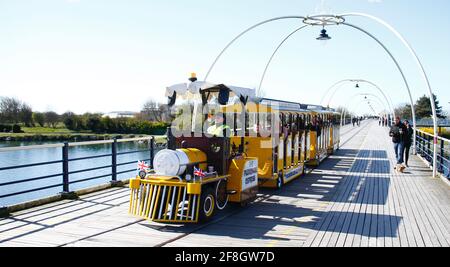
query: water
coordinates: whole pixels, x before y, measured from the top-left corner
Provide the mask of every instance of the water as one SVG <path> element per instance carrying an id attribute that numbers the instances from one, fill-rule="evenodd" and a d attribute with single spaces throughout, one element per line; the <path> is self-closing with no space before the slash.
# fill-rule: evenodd
<path id="1" fill-rule="evenodd" d="M 62 163 L 2 171 L 0 171 L 0 184 L 46 176 L 58 175 L 55 177 L 37 181 L 31 181 L 12 185 L 0 186 L 0 196 L 20 192 L 31 190 L 38 188 L 62 184 Z M 75 161 L 69 163 L 69 172 L 99 167 L 108 166 L 107 168 L 98 170 L 74 174 L 70 174 L 70 182 L 74 182 L 93 177 L 107 175 L 107 177 L 85 182 L 76 183 L 70 185 L 70 191 L 73 191 L 107 183 L 111 181 L 111 166 L 112 160 L 111 155 L 103 158 Z M 62 159 L 62 148 L 48 148 L 43 149 L 7 152 L 0 152 L 0 168 L 21 165 L 54 161 L 58 161 Z M 117 167 L 117 172 L 128 171 L 125 173 L 118 175 L 118 180 L 125 180 L 135 176 L 136 172 L 137 161 L 150 159 L 149 145 L 145 143 L 129 142 L 127 143 L 118 143 L 118 153 L 142 150 L 146 151 L 133 154 L 121 155 L 117 157 L 118 164 L 128 162 L 132 163 Z M 62 186 L 57 187 L 0 199 L 0 207 L 16 204 L 28 201 L 56 195 L 63 191 Z M 72 159 L 111 154 L 112 144 L 106 144 L 104 145 L 94 145 L 69 148 L 69 159 Z M 10 147 L 28 145 L 39 145 L 43 143 L 33 143 L 29 142 L 25 143 L 15 142 L 0 142 L 0 147 Z"/>

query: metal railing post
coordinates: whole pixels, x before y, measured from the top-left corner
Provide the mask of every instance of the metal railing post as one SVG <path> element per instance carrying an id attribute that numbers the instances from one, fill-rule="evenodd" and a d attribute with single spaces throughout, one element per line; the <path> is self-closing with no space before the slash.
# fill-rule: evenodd
<path id="1" fill-rule="evenodd" d="M 425 151 L 426 143 L 426 136 L 422 133 L 420 134 L 421 140 L 421 155 L 425 157 L 426 157 L 426 149 Z"/>
<path id="2" fill-rule="evenodd" d="M 7 207 L 1 207 L 0 205 L 0 218 L 6 218 L 10 215 L 9 211 Z"/>
<path id="3" fill-rule="evenodd" d="M 154 165 L 153 167 L 154 155 L 155 157 L 154 153 L 155 139 L 155 138 L 153 135 L 150 139 L 149 147 L 150 151 L 150 162 L 149 164 L 153 170 Z"/>
<path id="4" fill-rule="evenodd" d="M 66 142 L 62 148 L 62 161 L 63 167 L 62 165 L 63 173 L 63 194 L 68 194 L 69 192 L 69 182 L 70 184 L 69 177 L 69 144 Z"/>
<path id="5" fill-rule="evenodd" d="M 440 164 L 439 168 L 440 172 L 444 172 L 444 166 L 445 150 L 445 142 L 442 138 L 441 142 L 440 153 Z"/>
<path id="6" fill-rule="evenodd" d="M 114 142 L 112 144 L 112 179 L 111 179 L 113 183 L 116 182 L 117 182 L 117 140 L 118 139 L 114 138 Z"/>
<path id="7" fill-rule="evenodd" d="M 414 145 L 416 149 L 415 151 L 415 155 L 419 153 L 420 148 L 418 144 L 420 141 L 419 139 L 418 141 L 418 137 L 417 139 L 419 133 L 416 131 L 415 132 L 415 137 L 417 138 L 414 138 Z"/>
<path id="8" fill-rule="evenodd" d="M 432 165 L 433 166 L 434 166 L 433 157 L 430 157 L 432 151 L 431 148 L 431 143 L 432 141 L 430 136 L 429 135 L 425 135 L 427 136 L 427 152 L 428 150 L 427 157 L 431 158 L 429 160 Z"/>
<path id="9" fill-rule="evenodd" d="M 419 151 L 418 151 L 421 156 L 423 156 L 423 151 L 424 145 L 421 132 L 419 132 L 417 133 L 419 137 L 418 141 L 419 145 Z"/>
<path id="10" fill-rule="evenodd" d="M 419 141 L 420 143 L 420 153 L 423 157 L 424 156 L 425 142 L 424 137 L 423 139 L 423 135 L 420 131 L 419 135 L 420 139 Z"/>

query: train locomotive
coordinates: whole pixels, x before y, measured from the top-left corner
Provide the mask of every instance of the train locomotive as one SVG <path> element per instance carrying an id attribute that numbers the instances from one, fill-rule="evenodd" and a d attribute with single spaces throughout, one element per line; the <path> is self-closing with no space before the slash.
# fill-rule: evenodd
<path id="1" fill-rule="evenodd" d="M 174 121 L 168 131 L 168 148 L 158 152 L 154 158 L 151 171 L 142 173 L 130 181 L 130 214 L 152 221 L 162 223 L 196 223 L 210 221 L 217 211 L 225 209 L 229 203 L 245 205 L 255 200 L 260 188 L 280 189 L 286 184 L 304 175 L 306 169 L 315 167 L 329 155 L 339 148 L 340 124 L 338 120 L 339 114 L 331 109 L 319 106 L 257 97 L 253 89 L 197 81 L 193 74 L 189 83 L 178 84 L 167 88 L 166 94 L 174 116 Z"/>

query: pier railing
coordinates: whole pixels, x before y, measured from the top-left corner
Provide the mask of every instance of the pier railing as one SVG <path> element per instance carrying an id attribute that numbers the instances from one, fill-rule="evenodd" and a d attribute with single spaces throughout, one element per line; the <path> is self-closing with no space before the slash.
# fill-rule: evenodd
<path id="1" fill-rule="evenodd" d="M 439 173 L 448 179 L 450 179 L 450 140 L 442 137 L 439 137 L 435 140 L 434 136 L 431 134 L 421 130 L 417 130 L 416 139 L 416 144 L 417 154 L 423 158 L 430 166 L 434 166 L 433 158 L 434 146 L 434 142 L 437 142 L 437 169 Z"/>
<path id="2" fill-rule="evenodd" d="M 416 123 L 418 127 L 430 127 L 430 128 L 434 126 L 434 122 L 433 119 L 420 119 L 422 120 L 418 120 Z M 450 127 L 450 120 L 448 119 L 439 119 L 438 121 L 438 125 L 439 127 L 443 127 L 447 128 Z"/>
<path id="3" fill-rule="evenodd" d="M 61 159 L 57 160 L 11 166 L 0 167 L 0 178 L 2 172 L 13 171 L 17 173 L 16 177 L 23 175 L 22 169 L 35 167 L 50 166 L 54 166 L 58 173 L 33 177 L 25 177 L 17 179 L 0 179 L 0 208 L 4 207 L 2 199 L 53 189 L 61 188 L 61 195 L 71 195 L 71 186 L 75 184 L 103 179 L 108 179 L 113 184 L 118 182 L 118 176 L 122 174 L 130 174 L 130 179 L 137 168 L 121 170 L 117 169 L 122 166 L 128 166 L 140 160 L 152 163 L 155 155 L 155 145 L 155 137 L 144 137 L 146 138 L 116 139 L 104 141 L 81 142 L 75 143 L 65 143 L 45 145 L 10 147 L 0 148 L 0 153 L 8 155 L 8 152 L 28 151 L 33 150 L 41 151 L 47 149 L 61 149 L 62 155 Z M 99 145 L 107 145 L 111 145 L 109 153 L 83 157 L 76 157 L 72 158 L 69 148 Z M 96 159 L 101 159 L 110 158 L 111 161 L 105 165 L 73 170 L 69 168 L 69 163 L 76 162 L 85 162 Z M 120 152 L 118 148 L 119 143 L 141 142 L 149 145 L 144 149 Z M 75 180 L 71 179 L 73 175 L 93 172 L 100 170 L 102 174 Z M 5 192 L 2 188 L 27 184 L 26 190 L 14 190 L 14 192 Z M 119 162 L 118 157 L 124 155 L 132 155 L 136 155 L 135 161 Z M 46 179 L 47 181 L 44 185 L 30 188 L 30 184 L 39 184 Z M 54 180 L 61 177 L 61 180 L 52 184 L 48 184 L 49 179 Z M 145 158 L 138 158 L 144 153 L 148 153 Z"/>

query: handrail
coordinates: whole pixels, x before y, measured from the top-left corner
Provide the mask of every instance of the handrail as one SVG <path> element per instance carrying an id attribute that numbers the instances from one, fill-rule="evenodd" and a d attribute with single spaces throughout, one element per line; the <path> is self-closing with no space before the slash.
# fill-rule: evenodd
<path id="1" fill-rule="evenodd" d="M 419 129 L 416 129 L 416 131 L 431 137 L 434 137 L 434 135 Z M 440 140 L 447 142 L 450 142 L 450 139 L 447 139 L 443 137 L 439 136 L 438 135 L 437 139 Z"/>
<path id="2" fill-rule="evenodd" d="M 0 200 L 21 195 L 62 187 L 62 194 L 72 193 L 69 190 L 71 185 L 110 177 L 112 183 L 117 182 L 119 175 L 130 173 L 137 169 L 125 169 L 130 165 L 139 160 L 143 160 L 152 163 L 155 155 L 155 136 L 147 136 L 138 138 L 120 139 L 72 143 L 63 143 L 44 145 L 37 145 L 17 147 L 8 147 L 0 148 L 0 152 L 6 153 L 10 152 L 34 150 L 53 148 L 62 148 L 62 157 L 56 160 L 34 163 L 0 167 L 0 173 L 7 171 L 11 171 L 29 168 L 56 165 L 55 168 L 62 167 L 62 173 L 42 175 L 38 177 L 22 177 L 28 172 L 21 172 L 20 179 L 0 179 L 0 189 L 7 186 L 24 184 L 25 190 L 19 186 L 12 190 L 8 188 L 5 193 L 0 192 Z M 86 156 L 74 158 L 70 157 L 70 148 L 93 145 L 101 145 L 104 144 L 110 144 L 110 153 L 103 153 L 91 156 Z M 110 162 L 103 162 L 97 166 L 85 166 L 80 169 L 74 169 L 69 163 L 82 161 L 104 158 Z M 148 147 L 140 149 L 136 148 L 119 151 L 118 143 L 134 142 L 143 141 L 148 142 Z M 131 161 L 134 157 L 123 159 L 119 156 L 137 154 L 135 161 Z M 28 187 L 29 183 L 40 181 L 48 181 L 39 185 L 35 185 Z M 93 171 L 97 172 L 89 174 L 94 177 L 80 177 L 79 174 L 88 173 Z M 61 179 L 61 183 L 54 184 L 56 179 Z"/>
<path id="3" fill-rule="evenodd" d="M 0 153 L 5 152 L 23 151 L 30 150 L 46 149 L 51 148 L 60 148 L 64 146 L 64 144 L 60 143 L 56 144 L 40 145 L 23 146 L 13 147 L 4 147 L 0 148 Z"/>
<path id="4" fill-rule="evenodd" d="M 0 148 L 0 153 L 5 152 L 21 151 L 32 150 L 44 149 L 53 148 L 61 148 L 66 144 L 62 143 L 56 143 L 56 144 L 34 145 L 26 146 L 8 147 L 4 147 Z M 77 142 L 68 143 L 69 147 L 74 147 L 94 145 L 111 144 L 114 142 L 114 138 L 110 140 L 93 141 Z M 117 139 L 117 143 L 121 143 L 139 141 L 147 141 L 151 139 L 155 139 L 155 136 L 147 136 L 149 137 L 144 137 L 124 139 Z"/>
<path id="5" fill-rule="evenodd" d="M 111 144 L 115 141 L 113 140 L 105 140 L 103 141 L 90 141 L 82 142 L 68 143 L 69 147 L 78 147 L 82 146 L 97 145 Z"/>
<path id="6" fill-rule="evenodd" d="M 450 140 L 446 138 L 438 136 L 435 143 L 435 139 L 434 135 L 420 129 L 416 129 L 416 141 L 417 153 L 424 161 L 428 163 L 430 167 L 435 167 L 441 178 L 447 183 L 449 183 L 450 175 Z M 436 160 L 434 160 L 434 156 L 436 153 Z"/>

